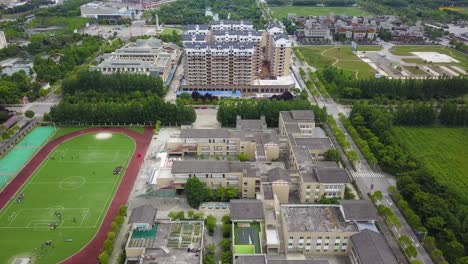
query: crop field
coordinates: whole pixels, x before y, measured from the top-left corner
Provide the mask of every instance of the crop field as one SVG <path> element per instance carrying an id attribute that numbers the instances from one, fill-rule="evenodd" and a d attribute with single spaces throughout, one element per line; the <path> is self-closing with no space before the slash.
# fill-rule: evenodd
<path id="1" fill-rule="evenodd" d="M 50 153 L 17 193 L 15 197 L 10 200 L 0 212 L 0 263 L 11 263 L 17 257 L 27 256 L 33 258 L 33 263 L 57 263 L 79 251 L 92 239 L 99 228 L 115 193 L 126 170 L 130 158 L 134 150 L 135 144 L 131 138 L 119 133 L 91 133 L 72 138 L 60 144 Z M 120 165 L 122 170 L 115 171 Z"/>
<path id="2" fill-rule="evenodd" d="M 408 45 L 394 45 L 390 51 L 393 54 L 399 56 L 414 56 L 414 60 L 418 58 L 410 52 L 436 52 L 450 56 L 455 59 L 459 61 L 459 63 L 451 63 L 451 65 L 458 65 L 465 69 L 468 69 L 468 56 L 454 49 L 448 47 L 442 46 L 422 46 L 414 45 L 416 46 Z M 405 61 L 410 59 L 412 58 L 406 58 Z M 410 62 L 412 61 L 407 61 Z"/>
<path id="3" fill-rule="evenodd" d="M 413 156 L 427 167 L 434 176 L 438 178 L 443 182 L 457 190 L 466 197 L 468 193 L 468 129 L 464 128 L 440 128 L 436 127 L 432 128 L 395 127 L 393 131 L 399 140 Z"/>
<path id="4" fill-rule="evenodd" d="M 268 8 L 272 11 L 272 14 L 276 19 L 281 20 L 287 17 L 289 13 L 293 13 L 299 16 L 327 16 L 333 13 L 336 15 L 361 16 L 366 16 L 370 14 L 362 9 L 358 7 L 333 7 L 301 6 L 272 6 Z"/>
<path id="5" fill-rule="evenodd" d="M 364 78 L 373 77 L 376 71 L 356 56 L 352 51 L 351 46 L 308 46 L 306 47 L 300 47 L 294 48 L 294 52 L 300 59 L 306 61 L 309 65 L 321 70 L 326 65 L 333 65 L 346 71 L 351 72 L 358 78 Z M 358 51 L 377 51 L 381 49 L 381 47 L 376 45 L 377 46 L 359 46 Z"/>

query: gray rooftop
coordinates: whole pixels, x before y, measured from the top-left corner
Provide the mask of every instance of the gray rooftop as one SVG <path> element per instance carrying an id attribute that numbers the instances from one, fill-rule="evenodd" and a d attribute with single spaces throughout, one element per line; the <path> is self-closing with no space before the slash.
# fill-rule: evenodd
<path id="1" fill-rule="evenodd" d="M 361 264 L 394 264 L 398 263 L 396 260 L 394 255 L 381 234 L 367 229 L 365 229 L 359 233 L 351 236 L 351 240 L 353 245 L 354 250 L 359 258 Z"/>
<path id="2" fill-rule="evenodd" d="M 180 137 L 183 138 L 229 138 L 230 134 L 228 130 L 224 129 L 220 128 L 222 129 L 182 129 L 181 132 Z"/>
<path id="3" fill-rule="evenodd" d="M 284 216 L 284 226 L 287 228 L 288 232 L 357 232 L 358 230 L 357 226 L 353 223 L 346 223 L 338 205 L 301 205 L 297 206 L 293 205 L 283 205 L 281 209 Z"/>
<path id="4" fill-rule="evenodd" d="M 277 167 L 272 169 L 267 172 L 268 174 L 268 181 L 270 182 L 274 182 L 280 180 L 288 182 L 290 182 L 290 174 L 288 170 L 280 168 Z"/>
<path id="5" fill-rule="evenodd" d="M 242 255 L 240 256 L 236 256 L 234 262 L 234 264 L 266 264 L 266 262 L 265 255 Z"/>
<path id="6" fill-rule="evenodd" d="M 307 146 L 309 149 L 314 150 L 327 150 L 333 148 L 333 144 L 329 138 L 322 138 L 302 137 L 295 137 L 291 135 L 290 137 L 291 139 L 296 145 L 301 146 Z"/>
<path id="7" fill-rule="evenodd" d="M 282 115 L 284 121 L 287 122 L 309 121 L 314 122 L 314 112 L 311 110 L 292 110 L 290 111 L 282 111 L 281 110 L 280 115 Z"/>
<path id="8" fill-rule="evenodd" d="M 137 223 L 144 223 L 153 224 L 156 216 L 157 210 L 153 206 L 149 205 L 144 205 L 134 208 L 130 216 L 129 221 L 130 224 Z"/>
<path id="9" fill-rule="evenodd" d="M 362 221 L 377 220 L 377 214 L 376 210 L 373 205 L 369 200 L 343 200 L 341 203 L 343 210 L 345 219 L 352 221 Z"/>
<path id="10" fill-rule="evenodd" d="M 231 200 L 229 208 L 230 208 L 231 219 L 235 221 L 238 220 L 264 220 L 264 216 L 263 205 L 261 200 Z"/>
<path id="11" fill-rule="evenodd" d="M 267 183 L 268 184 L 262 184 L 263 195 L 263 199 L 266 200 L 273 200 L 274 198 L 273 192 L 271 184 Z"/>
<path id="12" fill-rule="evenodd" d="M 209 160 L 175 160 L 173 162 L 171 171 L 173 174 L 190 173 L 219 173 L 240 172 L 244 173 L 244 177 L 253 177 L 257 176 L 257 171 L 251 163 L 247 162 L 231 161 Z"/>
<path id="13" fill-rule="evenodd" d="M 268 259 L 267 263 L 270 264 L 329 264 L 329 261 L 327 260 L 314 260 L 310 259 L 304 260 L 286 260 L 288 259 L 281 260 L 275 259 L 277 260 L 269 259 Z"/>
<path id="14" fill-rule="evenodd" d="M 345 169 L 339 168 L 314 168 L 314 172 L 318 180 L 318 182 L 325 183 L 347 183 L 349 182 L 349 178 L 347 173 Z"/>

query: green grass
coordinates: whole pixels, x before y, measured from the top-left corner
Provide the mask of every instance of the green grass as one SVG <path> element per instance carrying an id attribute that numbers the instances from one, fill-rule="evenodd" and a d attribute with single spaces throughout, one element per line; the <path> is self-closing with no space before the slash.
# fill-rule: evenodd
<path id="1" fill-rule="evenodd" d="M 466 197 L 468 193 L 468 157 L 467 153 L 468 145 L 468 128 L 443 128 L 439 127 L 427 128 L 401 127 L 396 127 L 392 130 L 403 146 L 433 174 L 438 179 L 458 191 Z"/>
<path id="2" fill-rule="evenodd" d="M 373 77 L 376 71 L 356 56 L 352 51 L 351 46 L 309 46 L 307 47 L 300 47 L 294 48 L 294 51 L 299 58 L 306 61 L 309 65 L 321 70 L 327 65 L 333 65 L 346 71 L 352 73 L 359 78 L 364 78 Z M 371 51 L 380 50 L 381 46 L 359 46 L 358 50 L 365 51 Z"/>
<path id="3" fill-rule="evenodd" d="M 54 140 L 55 139 L 70 133 L 82 130 L 90 127 L 59 127 L 50 139 L 50 141 Z"/>
<path id="4" fill-rule="evenodd" d="M 425 64 L 427 64 L 423 59 L 417 58 L 404 58 L 401 60 L 407 63 Z"/>
<path id="5" fill-rule="evenodd" d="M 141 134 L 145 134 L 144 133 L 145 128 L 143 127 L 129 127 L 127 128 Z"/>
<path id="6" fill-rule="evenodd" d="M 234 253 L 237 254 L 255 254 L 255 246 L 253 245 L 234 245 Z"/>
<path id="7" fill-rule="evenodd" d="M 287 17 L 288 14 L 293 13 L 299 16 L 327 16 L 333 13 L 336 15 L 361 16 L 366 16 L 370 14 L 362 9 L 358 7 L 326 7 L 304 6 L 270 6 L 269 8 L 272 12 L 272 14 L 276 19 L 281 20 Z"/>
<path id="8" fill-rule="evenodd" d="M 174 31 L 175 32 L 178 34 L 181 34 L 182 32 L 182 30 L 175 28 L 164 28 L 164 29 L 161 33 L 161 35 L 163 35 L 167 34 L 172 35 Z"/>
<path id="9" fill-rule="evenodd" d="M 436 52 L 448 55 L 455 59 L 459 61 L 459 63 L 452 63 L 452 65 L 458 65 L 465 69 L 468 69 L 468 56 L 454 49 L 448 47 L 442 46 L 424 46 L 400 45 L 396 45 L 389 51 L 393 54 L 399 56 L 415 56 L 410 52 Z M 413 58 L 418 59 L 416 56 Z"/>
<path id="10" fill-rule="evenodd" d="M 405 66 L 404 68 L 411 73 L 415 75 L 427 75 L 425 71 L 416 66 Z"/>
<path id="11" fill-rule="evenodd" d="M 123 134 L 113 133 L 112 138 L 97 140 L 94 134 L 84 135 L 68 140 L 57 147 L 45 160 L 21 189 L 18 193 L 25 193 L 25 198 L 19 204 L 12 199 L 0 213 L 0 263 L 11 263 L 13 256 L 42 256 L 33 263 L 56 263 L 68 257 L 77 252 L 90 241 L 98 229 L 106 213 L 107 209 L 118 186 L 134 148 L 134 141 Z M 54 247 L 46 247 L 42 251 L 41 246 L 46 240 L 52 240 Z M 124 167 L 120 175 L 114 175 L 113 170 L 119 165 Z M 58 229 L 50 230 L 48 224 L 58 220 Z M 61 220 L 53 213 L 57 211 L 61 213 Z M 72 242 L 65 242 L 71 238 Z"/>

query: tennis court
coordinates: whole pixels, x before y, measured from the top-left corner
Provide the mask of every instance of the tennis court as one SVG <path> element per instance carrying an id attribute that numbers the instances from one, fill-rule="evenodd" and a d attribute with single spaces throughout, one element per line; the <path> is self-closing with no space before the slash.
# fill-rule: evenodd
<path id="1" fill-rule="evenodd" d="M 50 127 L 36 127 L 28 134 L 15 146 L 8 152 L 4 156 L 0 158 L 0 191 L 8 183 L 10 179 L 14 177 L 24 166 L 32 157 L 37 150 L 43 145 L 54 132 L 56 128 Z"/>
<path id="2" fill-rule="evenodd" d="M 261 254 L 261 246 L 259 232 L 260 234 L 260 224 L 256 222 L 250 223 L 236 223 L 234 227 L 234 253 L 241 254 Z"/>

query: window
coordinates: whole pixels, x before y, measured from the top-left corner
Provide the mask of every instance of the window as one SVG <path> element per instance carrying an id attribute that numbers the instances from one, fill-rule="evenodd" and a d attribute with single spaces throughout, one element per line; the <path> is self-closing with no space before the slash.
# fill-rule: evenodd
<path id="1" fill-rule="evenodd" d="M 322 239 L 321 235 L 319 238 L 318 236 L 318 239 Z"/>
<path id="2" fill-rule="evenodd" d="M 342 249 L 341 252 L 346 252 L 346 249 Z"/>
<path id="3" fill-rule="evenodd" d="M 326 239 L 330 239 L 330 237 L 328 236 L 326 237 L 324 238 Z"/>
<path id="4" fill-rule="evenodd" d="M 301 240 L 303 240 L 305 238 L 302 236 L 298 238 Z"/>

